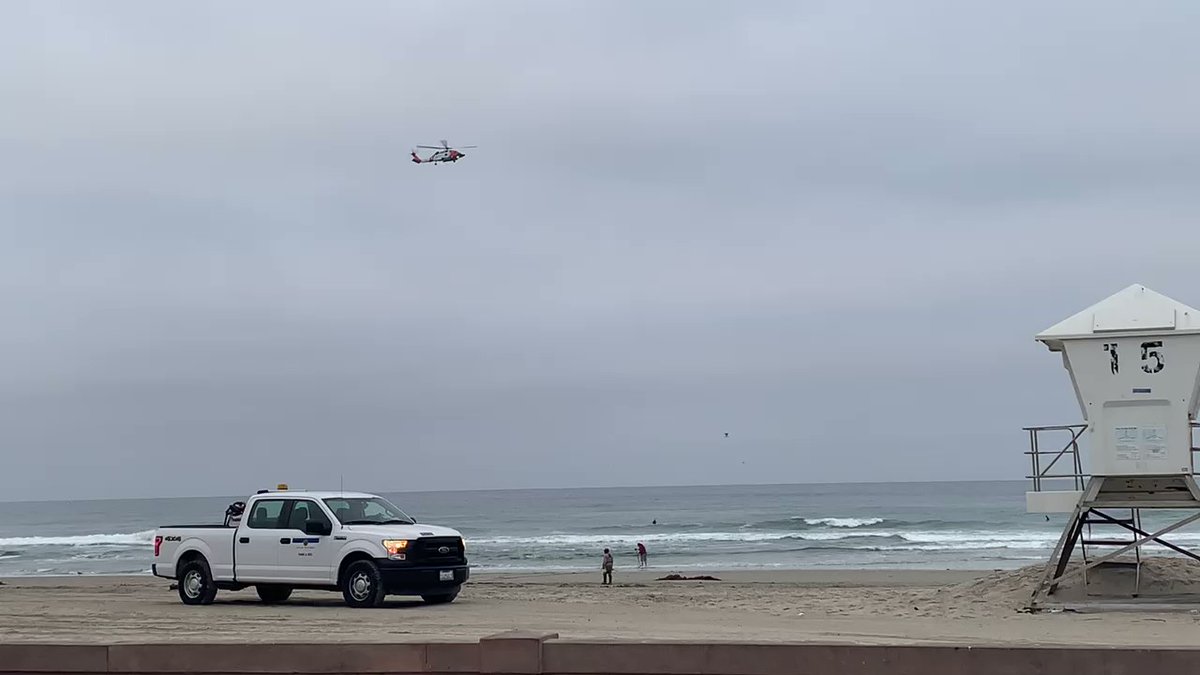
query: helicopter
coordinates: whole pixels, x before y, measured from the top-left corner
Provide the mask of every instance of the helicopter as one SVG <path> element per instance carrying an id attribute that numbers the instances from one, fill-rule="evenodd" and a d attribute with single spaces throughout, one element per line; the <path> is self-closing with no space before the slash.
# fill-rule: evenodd
<path id="1" fill-rule="evenodd" d="M 418 145 L 417 148 L 435 150 L 435 152 L 425 159 L 420 158 L 414 149 L 411 153 L 412 161 L 417 164 L 428 163 L 435 163 L 456 162 L 460 159 L 467 156 L 458 149 L 450 147 L 446 140 L 440 140 L 441 146 L 434 146 Z M 464 148 L 474 148 L 478 146 L 469 145 L 460 147 Z"/>

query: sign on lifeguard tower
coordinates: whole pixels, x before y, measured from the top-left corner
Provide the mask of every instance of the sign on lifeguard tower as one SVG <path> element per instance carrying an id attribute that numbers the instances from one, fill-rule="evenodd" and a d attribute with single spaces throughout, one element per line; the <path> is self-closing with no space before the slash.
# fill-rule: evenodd
<path id="1" fill-rule="evenodd" d="M 1090 449 L 1090 473 L 1094 476 L 1166 476 L 1192 473 L 1190 422 L 1195 416 L 1200 395 L 1200 311 L 1141 286 L 1135 284 L 1045 330 L 1035 337 L 1052 351 L 1061 352 L 1087 425 L 1087 445 Z"/>

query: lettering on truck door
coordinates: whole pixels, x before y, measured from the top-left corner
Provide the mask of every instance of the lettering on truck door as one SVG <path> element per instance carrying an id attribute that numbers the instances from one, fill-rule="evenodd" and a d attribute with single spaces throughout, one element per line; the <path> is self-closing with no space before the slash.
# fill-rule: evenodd
<path id="1" fill-rule="evenodd" d="M 235 543 L 237 580 L 242 581 L 275 581 L 278 574 L 279 542 L 280 538 L 286 536 L 281 528 L 281 522 L 285 509 L 286 499 L 261 499 L 254 502 L 249 515 L 245 520 L 245 527 L 239 528 Z"/>
<path id="2" fill-rule="evenodd" d="M 319 503 L 308 499 L 292 499 L 286 510 L 287 525 L 281 536 L 280 554 L 278 559 L 280 580 L 291 583 L 333 583 L 333 557 L 336 552 L 331 535 L 306 534 L 306 524 L 311 521 L 322 524 L 328 530 L 332 530 L 332 522 Z"/>

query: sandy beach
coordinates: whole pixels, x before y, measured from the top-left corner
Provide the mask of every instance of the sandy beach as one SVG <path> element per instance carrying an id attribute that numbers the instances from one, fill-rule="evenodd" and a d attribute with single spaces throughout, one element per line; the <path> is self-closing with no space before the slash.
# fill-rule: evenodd
<path id="1" fill-rule="evenodd" d="M 619 570 L 615 587 L 600 587 L 598 575 L 477 575 L 453 605 L 429 607 L 397 597 L 381 610 L 350 610 L 335 593 L 299 592 L 284 606 L 261 605 L 252 591 L 222 592 L 212 607 L 190 607 L 180 604 L 168 581 L 143 577 L 35 578 L 5 579 L 0 587 L 0 640 L 7 642 L 348 642 L 472 639 L 515 628 L 556 631 L 566 638 L 749 641 L 813 641 L 864 644 L 1084 645 L 1188 646 L 1194 644 L 1200 616 L 1195 612 L 1022 613 L 1039 568 L 1009 572 L 895 571 L 793 571 L 714 574 L 720 582 L 656 581 L 665 571 L 635 572 Z M 1174 561 L 1159 569 L 1178 570 Z"/>

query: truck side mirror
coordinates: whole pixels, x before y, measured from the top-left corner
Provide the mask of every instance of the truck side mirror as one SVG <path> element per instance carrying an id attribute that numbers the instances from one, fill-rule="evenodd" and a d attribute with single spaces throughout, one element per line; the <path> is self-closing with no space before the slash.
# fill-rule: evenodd
<path id="1" fill-rule="evenodd" d="M 328 536 L 332 530 L 332 524 L 320 521 L 310 520 L 305 523 L 304 533 L 308 535 L 319 536 Z"/>

